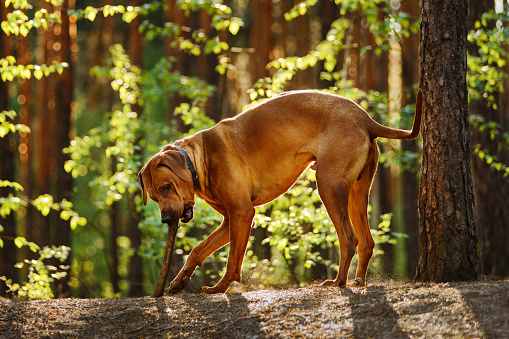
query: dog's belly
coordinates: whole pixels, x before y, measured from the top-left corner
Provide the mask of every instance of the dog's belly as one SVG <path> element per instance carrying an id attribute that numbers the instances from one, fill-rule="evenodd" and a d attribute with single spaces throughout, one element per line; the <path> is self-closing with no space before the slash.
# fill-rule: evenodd
<path id="1" fill-rule="evenodd" d="M 253 186 L 251 200 L 254 206 L 259 206 L 267 203 L 275 199 L 286 192 L 292 187 L 302 173 L 315 159 L 311 158 L 288 166 L 280 163 L 270 170 L 262 173 L 258 173 L 256 177 L 257 179 Z"/>

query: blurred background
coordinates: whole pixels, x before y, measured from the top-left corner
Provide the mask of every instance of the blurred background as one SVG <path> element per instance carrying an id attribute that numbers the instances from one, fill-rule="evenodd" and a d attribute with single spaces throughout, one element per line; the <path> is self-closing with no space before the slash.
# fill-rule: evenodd
<path id="1" fill-rule="evenodd" d="M 0 257 L 0 294 L 22 298 L 139 296 L 152 293 L 160 270 L 166 237 L 166 225 L 161 224 L 156 202 L 142 204 L 137 174 L 143 163 L 163 146 L 239 113 L 249 106 L 286 90 L 317 89 L 348 97 L 363 106 L 374 119 L 383 124 L 408 129 L 412 124 L 419 79 L 419 46 L 420 0 L 304 0 L 233 0 L 99 1 L 59 0 L 5 1 L 1 3 L 0 62 Z M 506 1 L 470 0 L 469 4 L 468 71 L 469 103 L 476 220 L 481 274 L 504 276 L 509 275 L 509 168 L 509 107 L 508 98 L 509 8 Z M 306 171 L 289 193 L 259 209 L 244 263 L 242 283 L 232 285 L 237 290 L 301 285 L 335 276 L 339 254 L 336 234 L 315 189 L 314 172 Z M 412 280 L 418 260 L 418 217 L 417 208 L 421 141 L 380 140 L 380 163 L 370 198 L 370 223 L 377 246 L 367 279 Z M 177 273 L 192 248 L 218 226 L 222 216 L 198 200 L 193 221 L 179 228 L 170 278 Z M 227 247 L 214 254 L 195 272 L 189 291 L 215 283 L 224 271 Z"/>

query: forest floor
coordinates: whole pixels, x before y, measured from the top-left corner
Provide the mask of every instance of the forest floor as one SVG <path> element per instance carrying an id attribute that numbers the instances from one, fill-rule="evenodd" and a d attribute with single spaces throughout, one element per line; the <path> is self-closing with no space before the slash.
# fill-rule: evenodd
<path id="1" fill-rule="evenodd" d="M 374 283 L 365 288 L 320 288 L 316 286 L 278 290 L 260 290 L 248 292 L 232 292 L 216 295 L 193 294 L 184 292 L 173 296 L 132 298 L 90 299 L 79 299 L 73 298 L 22 302 L 0 298 L 0 338 L 174 338 L 413 338 L 509 338 L 509 279 L 485 279 L 473 282 L 436 284 L 380 282 Z"/>

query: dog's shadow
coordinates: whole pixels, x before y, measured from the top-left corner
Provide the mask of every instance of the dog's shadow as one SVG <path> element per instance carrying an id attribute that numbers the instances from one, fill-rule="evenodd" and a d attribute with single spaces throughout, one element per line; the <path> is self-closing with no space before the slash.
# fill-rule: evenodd
<path id="1" fill-rule="evenodd" d="M 353 321 L 353 328 L 354 332 L 357 337 L 362 337 L 366 336 L 376 338 L 382 337 L 385 338 L 408 338 L 408 335 L 402 330 L 398 324 L 399 315 L 394 309 L 388 300 L 383 286 L 368 286 L 362 289 L 341 288 L 341 296 L 348 297 L 350 307 Z M 372 320 L 377 318 L 377 322 Z"/>
<path id="2" fill-rule="evenodd" d="M 186 303 L 186 307 L 192 310 L 189 318 L 193 317 L 194 323 L 194 332 L 199 336 L 210 338 L 218 337 L 225 338 L 241 338 L 258 337 L 262 331 L 260 325 L 259 315 L 250 313 L 249 305 L 250 301 L 245 298 L 241 293 L 229 293 L 210 295 L 199 293 L 188 294 L 184 292 L 182 300 Z"/>

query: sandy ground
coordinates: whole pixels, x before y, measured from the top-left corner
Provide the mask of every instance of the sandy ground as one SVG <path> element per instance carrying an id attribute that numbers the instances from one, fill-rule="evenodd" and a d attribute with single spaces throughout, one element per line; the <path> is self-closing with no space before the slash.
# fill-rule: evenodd
<path id="1" fill-rule="evenodd" d="M 237 292 L 215 295 L 182 293 L 174 296 L 133 298 L 99 299 L 64 299 L 23 302 L 0 299 L 0 338 L 233 338 L 442 338 L 509 338 L 509 279 L 501 280 L 484 280 L 466 283 L 424 284 L 375 283 L 365 288 L 321 288 L 314 286 L 296 289 L 272 290 L 261 290 L 241 293 Z"/>

